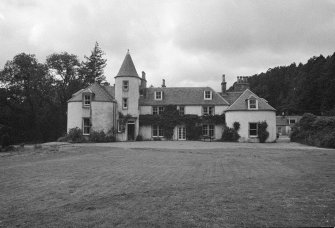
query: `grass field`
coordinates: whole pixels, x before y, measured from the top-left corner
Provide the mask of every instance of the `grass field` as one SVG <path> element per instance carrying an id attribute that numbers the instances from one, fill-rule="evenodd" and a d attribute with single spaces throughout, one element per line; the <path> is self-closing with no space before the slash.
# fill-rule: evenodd
<path id="1" fill-rule="evenodd" d="M 36 150 L 0 156 L 0 227 L 113 227 L 117 226 L 140 227 L 224 227 L 234 226 L 241 227 L 264 226 L 335 226 L 335 150 L 305 148 L 297 146 L 293 148 L 282 148 L 278 147 L 266 148 L 254 144 L 249 148 L 230 147 L 225 149 L 146 149 L 116 148 L 96 146 L 77 146 L 73 145 Z"/>

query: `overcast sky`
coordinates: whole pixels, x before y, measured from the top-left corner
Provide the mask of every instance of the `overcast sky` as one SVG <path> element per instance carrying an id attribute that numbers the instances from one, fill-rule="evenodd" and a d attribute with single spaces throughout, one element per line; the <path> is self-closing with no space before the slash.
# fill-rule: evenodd
<path id="1" fill-rule="evenodd" d="M 183 0 L 168 1 L 158 0 L 56 0 L 0 0 L 0 69 L 2 69 L 6 61 L 11 59 L 17 54 L 23 52 L 35 54 L 40 62 L 44 62 L 47 55 L 57 52 L 67 51 L 78 56 L 80 60 L 90 53 L 97 40 L 108 58 L 106 72 L 107 80 L 112 84 L 127 51 L 129 49 L 138 72 L 145 71 L 147 75 L 148 85 L 160 86 L 162 78 L 166 79 L 167 86 L 210 86 L 219 91 L 222 74 L 226 74 L 229 87 L 235 80 L 236 76 L 251 75 L 265 71 L 269 68 L 281 65 L 288 65 L 293 62 L 306 62 L 310 57 L 322 54 L 326 56 L 335 52 L 335 0 Z"/>

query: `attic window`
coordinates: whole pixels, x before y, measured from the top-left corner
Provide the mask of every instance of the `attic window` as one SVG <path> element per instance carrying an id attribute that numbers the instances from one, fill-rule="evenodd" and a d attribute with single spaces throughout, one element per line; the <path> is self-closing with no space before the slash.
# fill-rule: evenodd
<path id="1" fill-rule="evenodd" d="M 258 102 L 255 98 L 251 98 L 249 99 L 248 100 L 248 109 L 253 110 L 258 109 Z"/>
<path id="2" fill-rule="evenodd" d="M 91 104 L 91 95 L 89 94 L 85 94 L 84 97 L 83 105 L 86 107 L 89 107 Z"/>
<path id="3" fill-rule="evenodd" d="M 162 91 L 155 91 L 155 100 L 162 100 Z"/>
<path id="4" fill-rule="evenodd" d="M 289 124 L 295 124 L 296 123 L 296 119 L 289 119 Z"/>
<path id="5" fill-rule="evenodd" d="M 212 100 L 212 91 L 209 90 L 205 90 L 204 93 L 204 100 Z"/>

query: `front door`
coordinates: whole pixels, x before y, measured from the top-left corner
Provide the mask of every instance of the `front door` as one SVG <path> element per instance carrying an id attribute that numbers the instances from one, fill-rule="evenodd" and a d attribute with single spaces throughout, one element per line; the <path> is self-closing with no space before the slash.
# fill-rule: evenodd
<path id="1" fill-rule="evenodd" d="M 184 127 L 178 127 L 178 140 L 186 140 L 186 128 Z"/>
<path id="2" fill-rule="evenodd" d="M 134 141 L 135 139 L 135 123 L 133 122 L 128 122 L 127 127 L 127 140 L 130 141 Z"/>

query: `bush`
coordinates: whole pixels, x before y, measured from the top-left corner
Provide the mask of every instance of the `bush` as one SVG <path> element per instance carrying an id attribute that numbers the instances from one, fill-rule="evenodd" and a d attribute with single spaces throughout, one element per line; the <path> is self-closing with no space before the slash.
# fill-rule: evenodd
<path id="1" fill-rule="evenodd" d="M 82 133 L 82 130 L 79 128 L 78 127 L 70 129 L 67 136 L 68 140 L 68 142 L 78 143 L 85 142 L 86 140 Z"/>
<path id="2" fill-rule="evenodd" d="M 268 125 L 265 120 L 264 122 L 263 120 L 263 122 L 258 123 L 258 136 L 260 143 L 264 143 L 267 139 L 269 136 L 269 132 L 265 129 L 267 129 Z"/>
<path id="3" fill-rule="evenodd" d="M 137 135 L 136 140 L 137 141 L 143 141 L 143 137 L 141 135 Z"/>
<path id="4" fill-rule="evenodd" d="M 234 130 L 237 132 L 239 131 L 240 127 L 240 123 L 238 122 L 234 122 L 233 125 Z"/>
<path id="5" fill-rule="evenodd" d="M 102 130 L 100 131 L 91 131 L 89 138 L 89 141 L 92 142 L 98 142 L 96 143 L 103 142 L 115 142 L 115 135 L 114 137 L 113 133 L 111 129 L 107 134 Z"/>
<path id="6" fill-rule="evenodd" d="M 310 145 L 321 147 L 335 148 L 335 117 L 318 117 L 312 114 L 306 113 L 308 114 L 304 114 L 300 121 L 292 127 L 292 132 L 290 136 L 292 142 L 297 142 L 305 144 Z"/>
<path id="7" fill-rule="evenodd" d="M 2 148 L 6 148 L 6 147 L 10 146 L 10 137 L 8 133 L 4 133 L 6 134 L 2 135 L 1 139 L 2 143 Z"/>
<path id="8" fill-rule="evenodd" d="M 234 128 L 225 127 L 223 132 L 222 135 L 221 140 L 224 142 L 237 142 L 240 137 L 240 136 Z M 237 123 L 236 121 L 234 124 Z M 239 123 L 238 124 L 239 126 Z"/>

